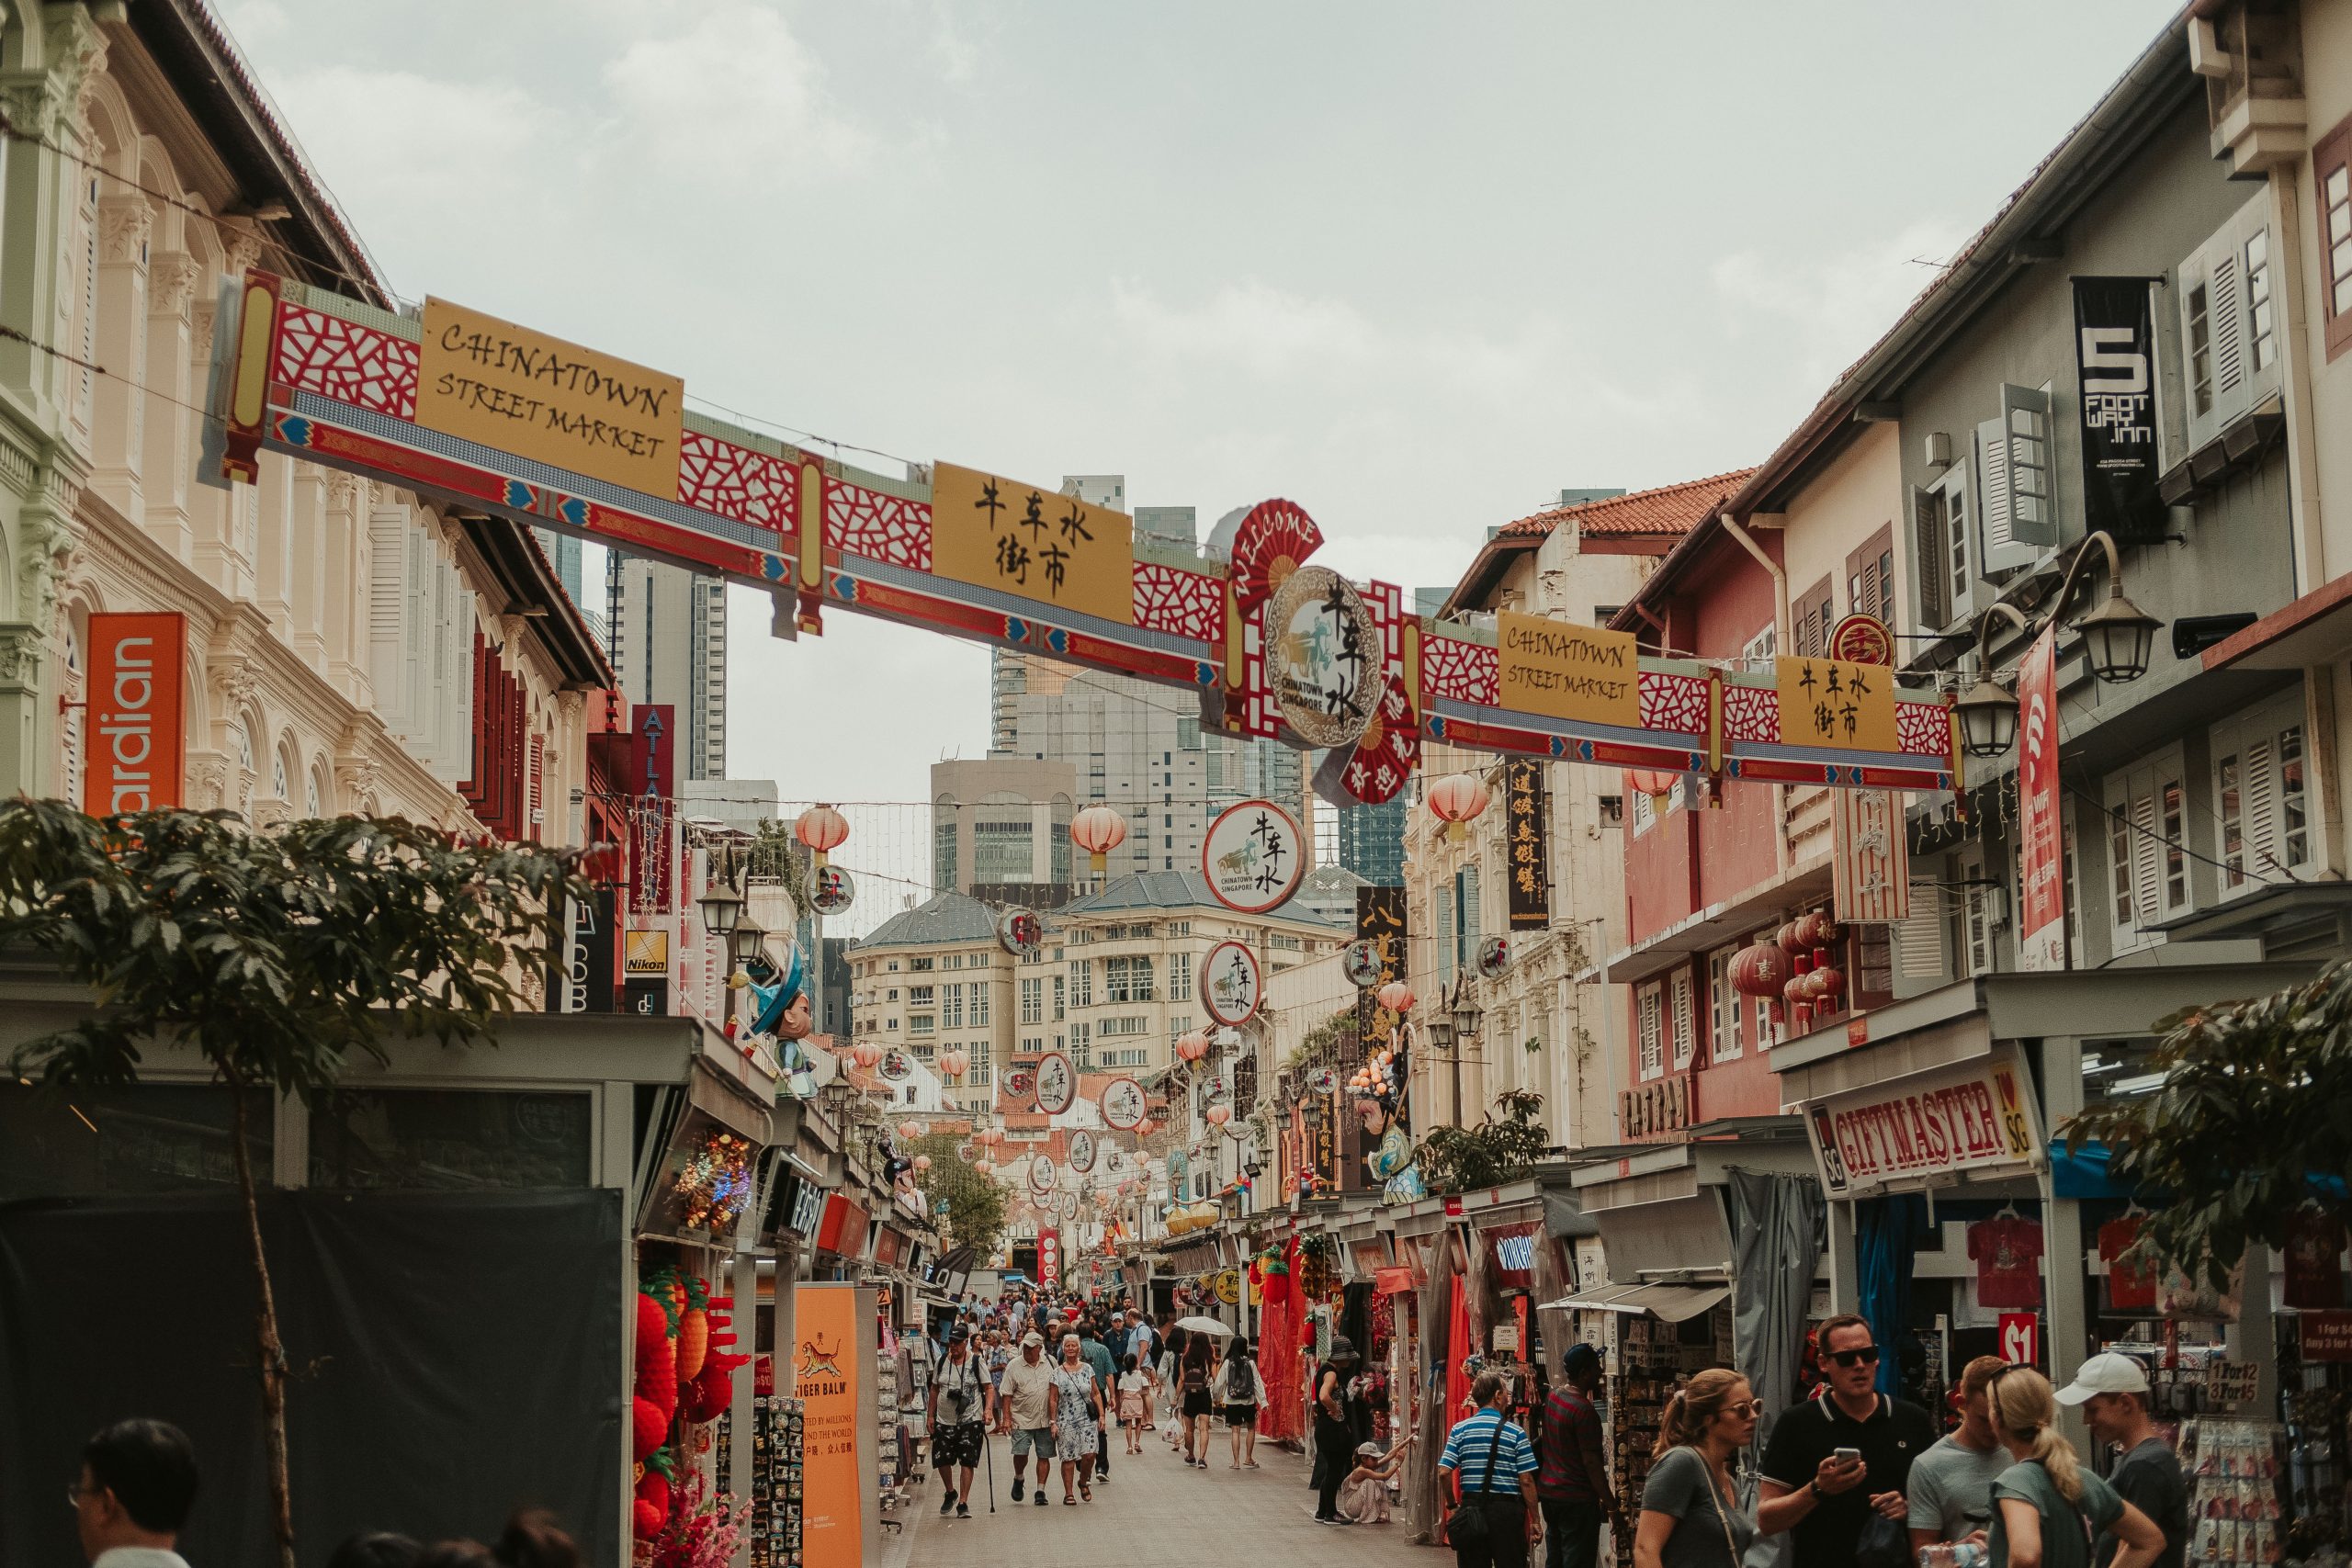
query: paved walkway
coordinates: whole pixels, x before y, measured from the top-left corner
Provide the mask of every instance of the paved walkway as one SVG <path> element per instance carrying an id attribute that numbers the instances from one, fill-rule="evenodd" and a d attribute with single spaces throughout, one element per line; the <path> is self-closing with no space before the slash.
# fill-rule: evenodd
<path id="1" fill-rule="evenodd" d="M 1049 1487 L 1047 1506 L 1011 1503 L 1008 1438 L 993 1437 L 997 1513 L 987 1512 L 988 1470 L 976 1474 L 973 1519 L 940 1517 L 938 1484 L 928 1476 L 909 1517 L 908 1536 L 885 1543 L 887 1568 L 902 1550 L 908 1568 L 1199 1568 L 1204 1562 L 1233 1561 L 1255 1564 L 1329 1564 L 1335 1568 L 1451 1568 L 1451 1553 L 1410 1546 L 1400 1525 L 1336 1528 L 1313 1523 L 1315 1495 L 1307 1484 L 1308 1467 L 1301 1456 L 1260 1443 L 1258 1471 L 1231 1471 L 1220 1427 L 1210 1470 L 1187 1469 L 1158 1433 L 1146 1433 L 1143 1455 L 1125 1455 L 1114 1434 L 1112 1481 L 1096 1480 L 1093 1503 L 1064 1507 L 1058 1478 Z"/>

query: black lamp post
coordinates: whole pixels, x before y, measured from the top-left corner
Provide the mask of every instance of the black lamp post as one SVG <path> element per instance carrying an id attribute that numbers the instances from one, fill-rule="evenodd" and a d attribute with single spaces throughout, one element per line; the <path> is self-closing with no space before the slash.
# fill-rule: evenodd
<path id="1" fill-rule="evenodd" d="M 752 919 L 746 915 L 733 927 L 729 935 L 730 955 L 737 964 L 745 965 L 761 954 L 768 933 Z"/>
<path id="2" fill-rule="evenodd" d="M 724 939 L 731 936 L 742 916 L 746 900 L 727 880 L 718 880 L 697 901 L 707 935 Z"/>

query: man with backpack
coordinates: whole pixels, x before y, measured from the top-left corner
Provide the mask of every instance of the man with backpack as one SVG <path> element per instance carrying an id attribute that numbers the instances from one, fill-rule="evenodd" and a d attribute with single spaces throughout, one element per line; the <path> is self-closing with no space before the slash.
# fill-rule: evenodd
<path id="1" fill-rule="evenodd" d="M 970 1518 L 969 1497 L 995 1396 L 986 1368 L 972 1351 L 967 1331 L 960 1323 L 949 1330 L 946 1352 L 932 1380 L 929 1414 L 934 1464 L 945 1492 L 940 1510 L 944 1516 L 953 1507 L 958 1517 Z M 956 1472 L 960 1469 L 962 1484 L 956 1485 Z"/>
<path id="2" fill-rule="evenodd" d="M 1236 1337 L 1231 1344 L 1218 1381 L 1218 1395 L 1232 1446 L 1231 1468 L 1259 1468 L 1254 1454 L 1257 1418 L 1266 1400 L 1266 1387 L 1247 1338 Z"/>

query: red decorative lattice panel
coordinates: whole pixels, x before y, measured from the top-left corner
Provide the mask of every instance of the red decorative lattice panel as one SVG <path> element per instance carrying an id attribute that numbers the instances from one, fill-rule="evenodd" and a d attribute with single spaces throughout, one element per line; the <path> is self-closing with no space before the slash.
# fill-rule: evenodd
<path id="1" fill-rule="evenodd" d="M 404 421 L 414 418 L 418 374 L 418 347 L 400 336 L 343 320 L 288 301 L 280 306 L 274 380 L 352 406 L 372 410 Z"/>
<path id="2" fill-rule="evenodd" d="M 1217 641 L 1223 631 L 1223 586 L 1216 578 L 1138 559 L 1133 569 L 1134 614 L 1136 626 L 1206 642 Z"/>
<path id="3" fill-rule="evenodd" d="M 1436 636 L 1424 638 L 1421 654 L 1424 689 L 1430 696 L 1488 706 L 1498 705 L 1498 655 L 1493 648 Z"/>
<path id="4" fill-rule="evenodd" d="M 1945 756 L 1951 750 L 1951 734 L 1948 710 L 1940 704 L 1898 701 L 1896 706 L 1897 737 L 1899 749 L 1904 752 L 1917 755 Z"/>
<path id="5" fill-rule="evenodd" d="M 825 487 L 826 546 L 841 552 L 928 572 L 932 568 L 931 508 L 927 502 L 902 498 L 845 483 L 829 482 Z"/>
<path id="6" fill-rule="evenodd" d="M 687 429 L 681 440 L 678 500 L 685 505 L 786 535 L 796 531 L 797 469 L 793 462 Z"/>
<path id="7" fill-rule="evenodd" d="M 1748 686 L 1726 682 L 1724 691 L 1724 730 L 1725 741 L 1776 742 L 1780 739 L 1779 699 L 1776 686 Z"/>
<path id="8" fill-rule="evenodd" d="M 1706 729 L 1708 709 L 1707 682 L 1703 677 L 1667 671 L 1645 671 L 1638 675 L 1637 684 L 1640 721 L 1643 728 L 1701 736 Z"/>

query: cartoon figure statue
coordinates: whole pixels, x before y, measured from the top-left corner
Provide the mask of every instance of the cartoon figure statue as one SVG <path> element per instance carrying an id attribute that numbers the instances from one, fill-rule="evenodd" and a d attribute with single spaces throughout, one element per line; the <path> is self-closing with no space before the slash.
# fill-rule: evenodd
<path id="1" fill-rule="evenodd" d="M 773 986 L 751 986 L 753 1021 L 748 1033 L 775 1038 L 778 1063 L 786 1091 L 797 1099 L 815 1095 L 814 1063 L 798 1043 L 813 1032 L 814 1026 L 803 954 L 796 942 L 788 951 L 782 972 Z"/>
<path id="2" fill-rule="evenodd" d="M 1355 1106 L 1366 1134 L 1378 1140 L 1364 1156 L 1369 1174 L 1383 1184 L 1387 1202 L 1412 1202 L 1427 1196 L 1426 1186 L 1415 1162 L 1413 1141 L 1393 1111 L 1388 1094 L 1378 1092 L 1359 1097 Z"/>

